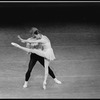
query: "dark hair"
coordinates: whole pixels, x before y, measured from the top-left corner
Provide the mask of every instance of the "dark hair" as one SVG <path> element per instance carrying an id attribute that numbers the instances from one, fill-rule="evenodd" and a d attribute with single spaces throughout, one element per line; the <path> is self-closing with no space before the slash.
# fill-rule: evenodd
<path id="1" fill-rule="evenodd" d="M 39 33 L 39 31 L 37 30 L 33 33 L 36 35 L 40 34 Z"/>

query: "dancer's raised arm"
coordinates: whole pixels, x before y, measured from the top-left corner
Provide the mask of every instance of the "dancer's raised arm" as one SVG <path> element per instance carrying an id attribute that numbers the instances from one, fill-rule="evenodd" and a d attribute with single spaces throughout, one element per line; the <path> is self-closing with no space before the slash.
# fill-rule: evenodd
<path id="1" fill-rule="evenodd" d="M 46 42 L 42 39 L 36 40 L 28 39 L 23 41 L 25 42 L 28 43 L 26 42 L 30 43 L 41 42 Z"/>
<path id="2" fill-rule="evenodd" d="M 22 39 L 18 34 L 18 37 L 21 42 L 26 43 L 24 42 L 25 40 L 26 39 Z"/>
<path id="3" fill-rule="evenodd" d="M 18 35 L 19 40 L 23 43 L 29 43 L 40 42 L 35 39 L 30 39 L 32 38 L 27 39 L 23 39 Z M 41 40 L 40 39 L 40 41 L 41 41 Z"/>
<path id="4" fill-rule="evenodd" d="M 28 39 L 24 40 L 26 39 L 22 39 L 20 40 L 24 43 L 34 43 L 38 42 L 39 44 L 39 42 L 43 43 L 47 42 L 47 40 L 42 38 L 37 40 L 35 39 Z"/>

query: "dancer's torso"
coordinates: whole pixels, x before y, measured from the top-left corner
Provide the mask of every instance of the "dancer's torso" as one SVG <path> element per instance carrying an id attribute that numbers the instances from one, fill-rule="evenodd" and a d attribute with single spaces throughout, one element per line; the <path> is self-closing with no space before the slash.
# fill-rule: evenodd
<path id="1" fill-rule="evenodd" d="M 45 51 L 46 50 L 50 48 L 51 48 L 51 44 L 50 41 L 46 36 L 42 35 L 43 42 L 35 43 L 36 44 L 32 43 L 30 44 L 31 46 L 31 48 L 40 49 Z M 32 39 L 31 37 L 30 39 Z"/>

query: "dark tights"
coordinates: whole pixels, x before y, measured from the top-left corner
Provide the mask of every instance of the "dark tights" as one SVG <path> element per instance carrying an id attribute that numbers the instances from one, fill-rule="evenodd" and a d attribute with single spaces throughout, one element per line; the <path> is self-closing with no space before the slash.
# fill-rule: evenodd
<path id="1" fill-rule="evenodd" d="M 39 61 L 41 65 L 43 65 L 44 68 L 44 58 L 40 56 L 36 55 L 38 54 L 31 53 L 30 57 L 30 61 L 28 67 L 28 69 L 25 76 L 25 81 L 28 81 L 30 77 L 31 72 L 33 68 L 37 61 Z M 53 72 L 49 66 L 48 68 L 50 68 L 48 70 L 50 75 L 54 80 L 55 76 Z"/>

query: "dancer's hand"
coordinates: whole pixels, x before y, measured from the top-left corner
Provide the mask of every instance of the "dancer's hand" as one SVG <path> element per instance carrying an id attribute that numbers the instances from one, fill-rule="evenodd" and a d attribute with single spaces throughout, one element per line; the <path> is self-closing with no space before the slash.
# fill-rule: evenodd
<path id="1" fill-rule="evenodd" d="M 20 35 L 16 36 L 18 37 L 18 39 L 22 41 L 22 37 L 21 39 Z"/>
<path id="2" fill-rule="evenodd" d="M 24 43 L 24 40 L 18 35 L 19 40 Z"/>

